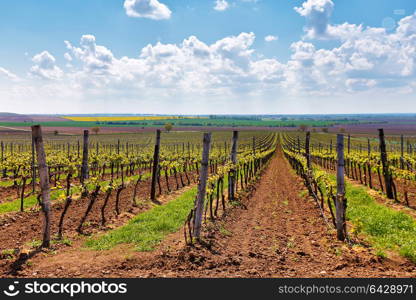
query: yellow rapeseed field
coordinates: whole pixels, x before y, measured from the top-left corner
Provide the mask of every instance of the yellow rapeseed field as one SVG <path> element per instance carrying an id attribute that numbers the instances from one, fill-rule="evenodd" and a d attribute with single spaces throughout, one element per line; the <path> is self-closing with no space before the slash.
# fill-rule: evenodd
<path id="1" fill-rule="evenodd" d="M 103 117 L 77 117 L 67 116 L 63 118 L 74 121 L 87 122 L 93 122 L 100 121 L 98 122 L 115 121 L 131 121 L 152 120 L 156 120 L 177 119 L 184 119 L 197 118 L 201 118 L 202 117 L 197 117 L 175 116 L 125 116 Z"/>

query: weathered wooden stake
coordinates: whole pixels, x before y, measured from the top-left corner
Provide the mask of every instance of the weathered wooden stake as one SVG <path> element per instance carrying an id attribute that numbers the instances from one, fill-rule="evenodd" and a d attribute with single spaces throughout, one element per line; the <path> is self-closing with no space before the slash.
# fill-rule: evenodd
<path id="1" fill-rule="evenodd" d="M 311 165 L 310 148 L 310 134 L 309 130 L 306 134 L 305 146 L 305 150 L 307 162 L 307 167 L 309 172 L 311 169 Z"/>
<path id="2" fill-rule="evenodd" d="M 151 193 L 150 197 L 152 201 L 156 201 L 156 188 L 157 180 L 159 165 L 159 161 L 160 141 L 160 135 L 161 131 L 158 129 L 156 132 L 156 139 L 154 151 L 153 162 L 152 176 L 151 189 Z"/>
<path id="3" fill-rule="evenodd" d="M 36 187 L 36 172 L 35 155 L 35 145 L 33 135 L 32 137 L 32 141 L 31 145 L 32 157 L 32 191 L 34 194 Z"/>
<path id="4" fill-rule="evenodd" d="M 336 207 L 336 220 L 337 234 L 337 238 L 342 241 L 345 239 L 346 229 L 345 215 L 346 205 L 345 193 L 344 170 L 344 164 L 345 166 L 344 157 L 344 138 L 343 134 L 337 134 L 337 162 L 338 160 L 337 167 L 337 192 L 335 205 Z"/>
<path id="5" fill-rule="evenodd" d="M 234 165 L 237 164 L 237 150 L 238 144 L 237 146 L 238 140 L 238 131 L 233 131 L 232 143 L 231 154 L 231 161 Z M 231 175 L 229 179 L 229 200 L 232 201 L 236 198 L 235 197 L 236 176 L 234 168 L 231 171 Z"/>
<path id="6" fill-rule="evenodd" d="M 196 202 L 195 214 L 194 223 L 194 229 L 193 234 L 195 238 L 199 239 L 200 237 L 201 228 L 203 212 L 204 204 L 204 198 L 205 198 L 208 173 L 209 154 L 211 139 L 211 133 L 204 133 L 203 142 L 203 148 L 201 165 L 199 181 L 198 188 L 198 192 Z"/>
<path id="7" fill-rule="evenodd" d="M 31 127 L 32 129 L 32 137 L 36 148 L 38 167 L 39 167 L 40 185 L 41 190 L 42 200 L 41 204 L 44 215 L 43 239 L 41 247 L 50 247 L 50 228 L 51 216 L 50 205 L 51 207 L 50 199 L 49 176 L 48 172 L 48 168 L 46 162 L 46 156 L 43 143 L 42 133 L 40 125 L 35 125 Z"/>
<path id="8" fill-rule="evenodd" d="M 389 168 L 385 141 L 384 134 L 384 130 L 382 129 L 378 129 L 379 131 L 380 148 L 381 158 L 383 169 L 383 173 L 385 181 L 386 189 L 386 194 L 387 198 L 392 199 L 395 197 L 393 195 L 392 180 Z"/>

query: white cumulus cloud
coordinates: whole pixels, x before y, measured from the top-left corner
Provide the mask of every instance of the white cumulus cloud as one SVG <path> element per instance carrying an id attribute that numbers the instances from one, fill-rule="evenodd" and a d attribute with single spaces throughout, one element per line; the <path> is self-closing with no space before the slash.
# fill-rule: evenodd
<path id="1" fill-rule="evenodd" d="M 313 43 L 302 41 L 291 44 L 292 56 L 287 64 L 284 85 L 294 92 L 304 91 L 313 93 L 328 94 L 379 89 L 392 91 L 405 86 L 408 93 L 415 92 L 412 82 L 416 80 L 416 65 L 415 61 L 416 45 L 416 31 L 411 26 L 416 19 L 416 14 L 404 18 L 400 21 L 396 31 L 389 33 L 383 28 L 366 27 L 356 25 L 353 30 L 344 30 L 354 25 L 332 25 L 328 30 L 333 38 L 339 38 L 342 42 L 340 46 L 329 49 L 317 49 Z"/>
<path id="2" fill-rule="evenodd" d="M 111 51 L 105 47 L 96 44 L 95 36 L 91 35 L 82 35 L 80 42 L 80 47 L 74 47 L 69 41 L 65 41 L 66 46 L 71 52 L 73 56 L 83 62 L 83 67 L 84 71 L 91 73 L 102 74 L 108 72 L 112 65 L 114 57 Z"/>
<path id="3" fill-rule="evenodd" d="M 268 35 L 263 39 L 267 42 L 270 42 L 278 40 L 278 37 L 273 35 Z"/>
<path id="4" fill-rule="evenodd" d="M 179 93 L 185 95 L 197 94 L 201 96 L 218 95 L 233 95 L 258 89 L 259 85 L 268 85 L 272 86 L 283 80 L 284 66 L 276 60 L 271 59 L 257 59 L 252 46 L 255 39 L 254 33 L 244 33 L 234 36 L 229 36 L 210 44 L 205 43 L 194 36 L 189 37 L 178 44 L 161 43 L 149 44 L 140 50 L 138 57 L 115 57 L 107 47 L 97 44 L 95 37 L 91 35 L 82 36 L 78 47 L 67 41 L 66 45 L 70 55 L 73 59 L 73 67 L 66 74 L 69 85 L 74 90 L 81 90 L 108 95 L 108 91 L 123 94 L 127 92 L 135 97 L 144 97 L 149 93 L 170 97 L 173 93 Z"/>
<path id="5" fill-rule="evenodd" d="M 58 79 L 62 76 L 63 72 L 60 68 L 56 66 L 56 60 L 48 51 L 44 51 L 35 55 L 32 59 L 34 64 L 30 70 L 30 74 L 37 77 L 45 79 Z"/>
<path id="6" fill-rule="evenodd" d="M 336 39 L 336 46 L 322 48 L 312 39 L 303 38 L 291 44 L 289 60 L 284 63 L 275 58 L 267 58 L 254 48 L 255 33 L 247 32 L 223 37 L 213 42 L 208 43 L 192 35 L 177 43 L 156 42 L 138 49 L 135 56 L 116 56 L 108 45 L 102 45 L 94 35 L 84 34 L 79 41 L 65 41 L 67 52 L 64 57 L 69 67 L 62 70 L 53 56 L 45 50 L 32 58 L 33 64 L 28 77 L 13 81 L 18 76 L 0 67 L 0 97 L 22 103 L 29 98 L 54 101 L 58 99 L 76 101 L 83 107 L 85 103 L 108 103 L 108 107 L 114 107 L 114 101 L 126 103 L 127 107 L 137 107 L 148 106 L 172 108 L 169 101 L 175 101 L 175 109 L 180 109 L 179 102 L 187 100 L 187 107 L 200 107 L 205 103 L 214 103 L 211 107 L 221 107 L 227 103 L 233 103 L 233 107 L 247 104 L 250 99 L 257 99 L 255 103 L 268 100 L 271 104 L 280 99 L 303 99 L 305 104 L 312 99 L 359 99 L 363 95 L 373 99 L 392 99 L 397 94 L 409 100 L 416 92 L 416 13 L 399 20 L 395 29 L 390 31 L 377 27 L 367 27 L 355 24 L 329 24 L 328 18 L 324 32 L 312 27 L 306 30 L 318 38 Z M 297 10 L 306 15 L 325 10 L 327 1 L 310 1 L 316 5 L 303 5 Z M 45 80 L 40 86 L 34 77 L 53 80 Z M 275 40 L 272 35 L 264 40 Z"/>
<path id="7" fill-rule="evenodd" d="M 171 16 L 171 10 L 166 5 L 162 3 L 157 0 L 125 0 L 124 5 L 125 10 L 127 15 L 130 17 L 147 18 L 156 20 L 169 19 Z"/>
<path id="8" fill-rule="evenodd" d="M 331 0 L 308 0 L 303 3 L 301 7 L 294 7 L 295 11 L 299 13 L 301 16 L 306 17 L 307 21 L 307 33 L 309 37 L 324 37 L 327 35 L 327 31 L 330 17 L 332 15 L 334 4 Z"/>
<path id="9" fill-rule="evenodd" d="M 225 0 L 216 0 L 215 3 L 214 9 L 218 11 L 224 11 L 228 9 L 229 7 L 229 3 Z"/>

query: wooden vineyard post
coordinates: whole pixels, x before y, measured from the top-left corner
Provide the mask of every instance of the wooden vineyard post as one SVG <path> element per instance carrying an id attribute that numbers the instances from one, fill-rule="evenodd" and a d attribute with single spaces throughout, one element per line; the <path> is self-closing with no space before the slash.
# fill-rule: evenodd
<path id="1" fill-rule="evenodd" d="M 383 170 L 384 180 L 385 178 L 386 194 L 387 198 L 392 199 L 394 198 L 393 194 L 392 181 L 388 163 L 386 148 L 384 133 L 384 129 L 379 129 L 380 150 Z"/>
<path id="2" fill-rule="evenodd" d="M 344 174 L 344 164 L 345 166 L 344 157 L 344 138 L 343 134 L 338 134 L 337 137 L 337 192 L 335 205 L 336 207 L 336 218 L 337 238 L 342 241 L 346 239 L 346 224 L 345 220 L 346 208 L 345 189 Z"/>
<path id="3" fill-rule="evenodd" d="M 308 172 L 311 171 L 311 165 L 310 148 L 310 133 L 309 130 L 306 134 L 305 147 L 305 151 L 306 155 L 307 163 Z"/>
<path id="4" fill-rule="evenodd" d="M 229 200 L 229 201 L 233 201 L 235 198 L 235 190 L 236 182 L 235 180 L 236 176 L 235 172 L 234 165 L 233 167 L 230 171 L 228 192 Z M 237 163 L 237 149 L 238 135 L 238 131 L 233 131 L 232 143 L 231 154 L 231 161 L 233 165 L 238 164 Z"/>
<path id="5" fill-rule="evenodd" d="M 44 215 L 44 222 L 42 247 L 50 247 L 50 224 L 51 220 L 50 203 L 50 198 L 49 179 L 48 168 L 46 164 L 46 156 L 43 143 L 42 133 L 40 125 L 35 125 L 31 127 L 32 129 L 32 137 L 36 148 L 37 158 L 39 169 L 40 184 L 42 200 L 41 204 Z"/>
<path id="6" fill-rule="evenodd" d="M 150 197 L 152 201 L 156 201 L 156 188 L 157 180 L 159 165 L 159 161 L 160 141 L 160 135 L 161 131 L 158 129 L 156 132 L 156 140 L 154 150 L 153 163 L 152 174 L 151 189 L 151 193 Z"/>
<path id="7" fill-rule="evenodd" d="M 255 143 L 256 139 L 255 141 L 255 136 L 253 136 L 252 147 L 253 151 L 252 149 L 253 153 L 254 156 L 256 154 Z"/>
<path id="8" fill-rule="evenodd" d="M 88 178 L 89 168 L 88 170 L 88 165 L 89 139 L 89 132 L 88 130 L 84 130 L 83 143 L 83 155 L 82 159 L 81 176 L 81 183 L 84 183 L 84 180 Z"/>
<path id="9" fill-rule="evenodd" d="M 370 158 L 371 152 L 371 146 L 370 139 L 367 139 L 368 147 L 367 145 L 368 150 L 367 148 L 368 155 Z"/>
<path id="10" fill-rule="evenodd" d="M 193 234 L 196 239 L 200 238 L 201 227 L 202 221 L 204 204 L 204 200 L 206 193 L 206 188 L 208 176 L 208 171 L 209 155 L 211 139 L 211 133 L 204 133 L 203 140 L 203 148 L 201 166 L 199 179 L 197 199 L 196 200 L 195 216 L 194 223 L 194 229 Z"/>
<path id="11" fill-rule="evenodd" d="M 297 138 L 297 149 L 299 154 L 301 151 L 300 141 L 300 137 L 298 135 Z"/>
<path id="12" fill-rule="evenodd" d="M 31 149 L 32 155 L 32 162 L 31 160 L 32 166 L 32 190 L 33 194 L 35 192 L 36 184 L 36 172 L 35 155 L 35 144 L 33 136 L 32 137 Z"/>

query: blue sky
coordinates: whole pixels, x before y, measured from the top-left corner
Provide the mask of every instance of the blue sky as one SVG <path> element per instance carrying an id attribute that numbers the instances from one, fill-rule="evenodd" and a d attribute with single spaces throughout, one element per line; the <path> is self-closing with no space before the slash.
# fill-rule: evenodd
<path id="1" fill-rule="evenodd" d="M 416 2 L 412 0 L 297 0 L 293 1 L 273 0 L 210 0 L 206 1 L 186 0 L 21 0 L 23 1 L 0 1 L 0 95 L 3 108 L 13 112 L 31 113 L 133 112 L 141 113 L 302 113 L 400 112 L 403 108 L 416 112 L 415 93 Z M 190 41 L 191 45 L 184 46 L 184 40 Z"/>

